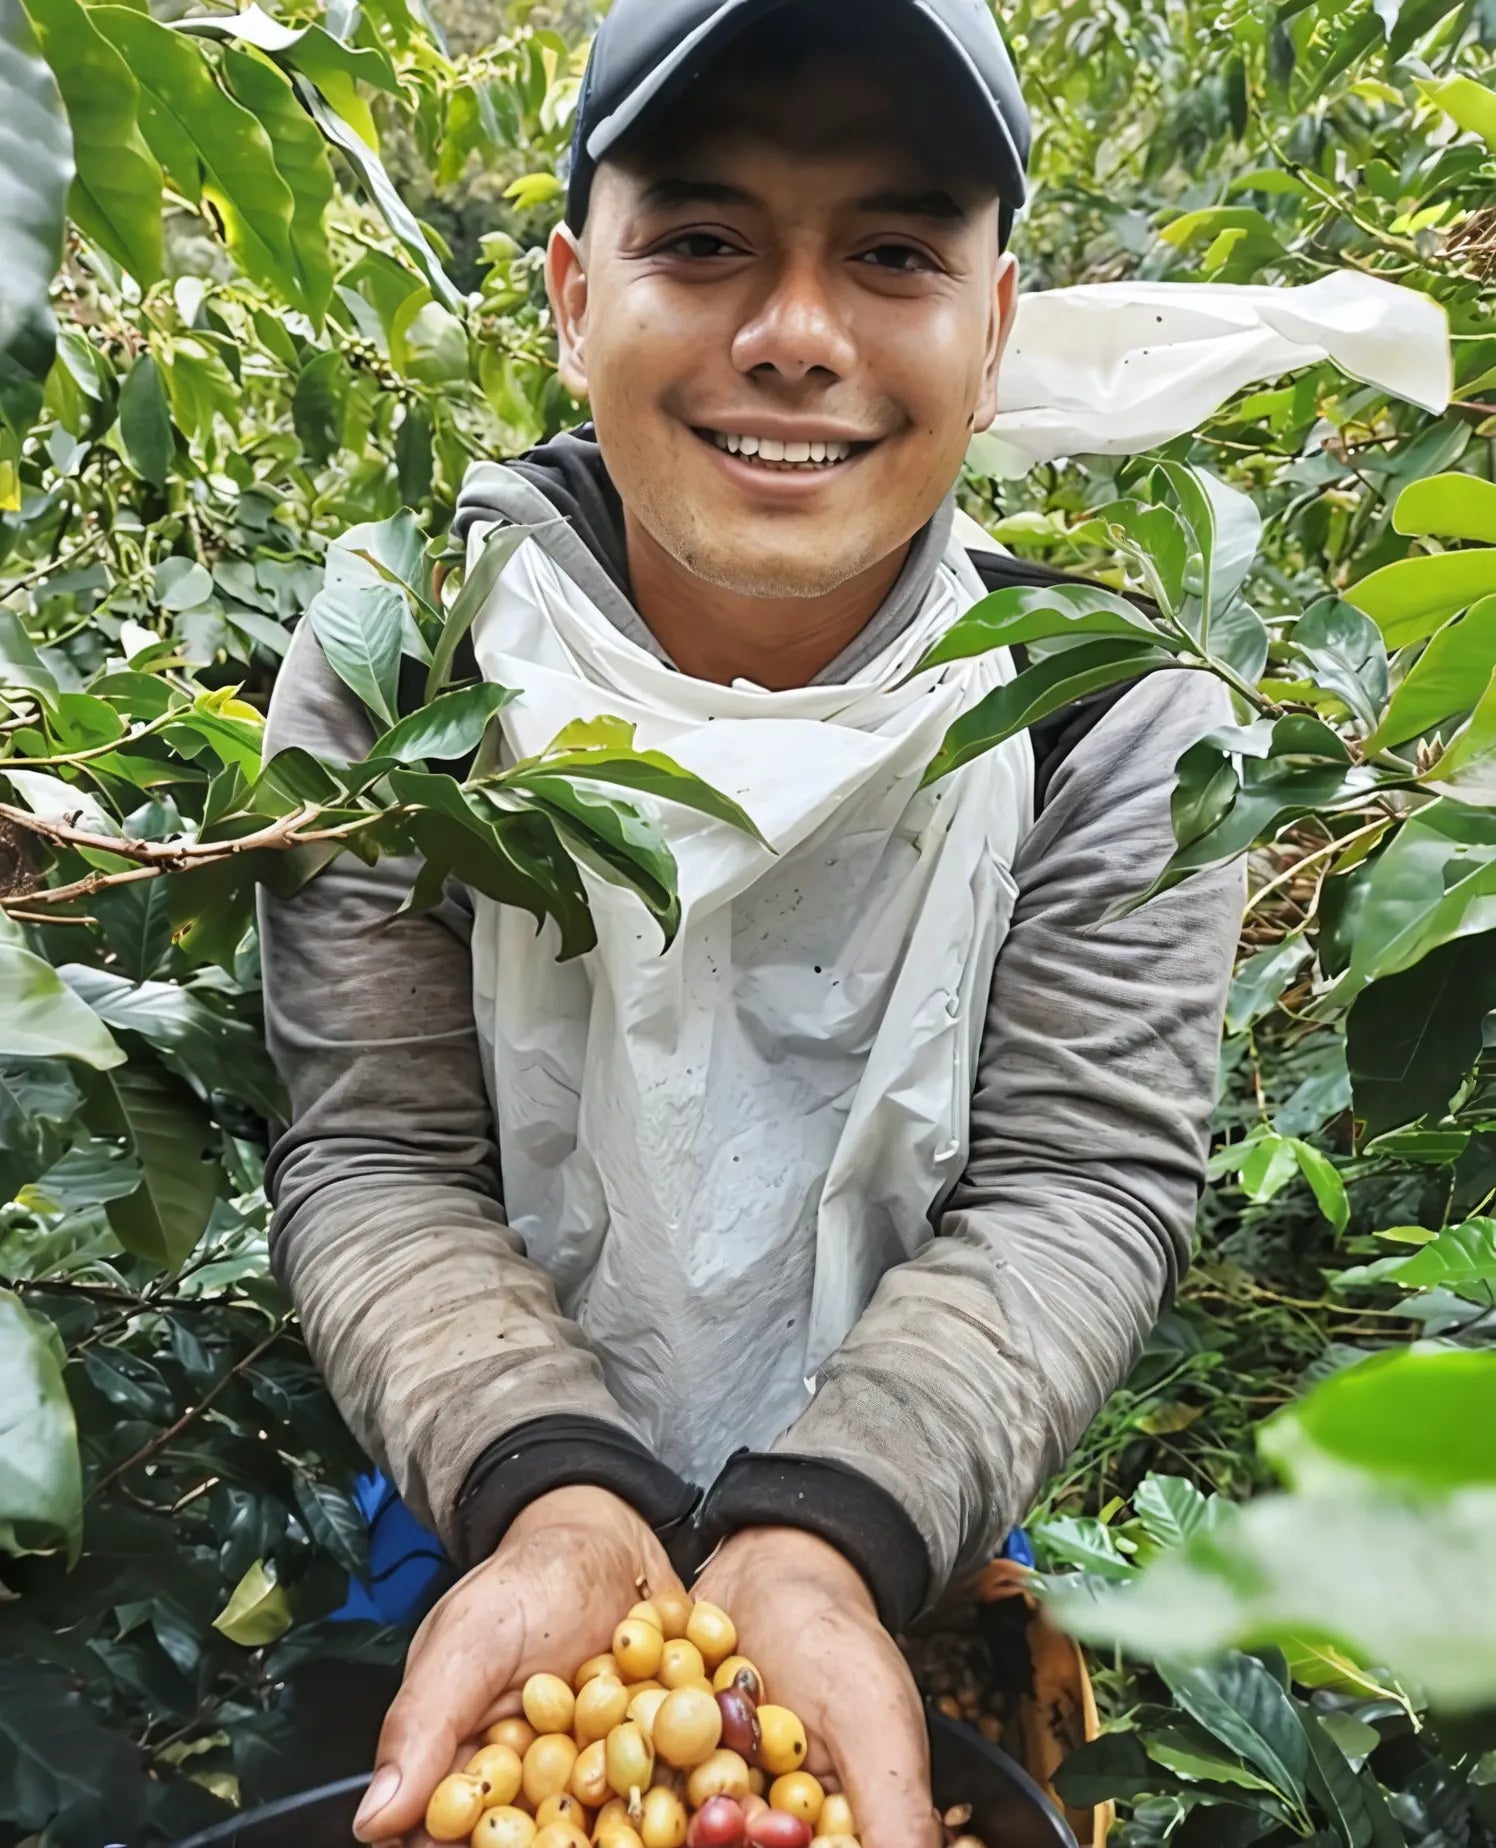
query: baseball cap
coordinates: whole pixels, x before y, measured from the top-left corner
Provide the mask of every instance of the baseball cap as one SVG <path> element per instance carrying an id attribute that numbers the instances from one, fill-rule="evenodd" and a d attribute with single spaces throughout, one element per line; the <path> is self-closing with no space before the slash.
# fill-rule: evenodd
<path id="1" fill-rule="evenodd" d="M 807 7 L 807 0 L 616 0 L 596 35 L 577 104 L 567 196 L 567 223 L 579 233 L 585 222 L 597 166 L 662 106 L 681 96 L 733 39 L 765 16 Z M 981 129 L 984 154 L 1001 203 L 1004 241 L 1015 213 L 1024 204 L 1031 130 L 1017 75 L 986 0 L 884 0 L 880 9 L 863 0 L 841 0 L 849 12 L 875 29 L 877 20 L 901 26 L 927 45 L 933 65 L 966 94 Z M 812 0 L 823 10 L 831 0 Z"/>

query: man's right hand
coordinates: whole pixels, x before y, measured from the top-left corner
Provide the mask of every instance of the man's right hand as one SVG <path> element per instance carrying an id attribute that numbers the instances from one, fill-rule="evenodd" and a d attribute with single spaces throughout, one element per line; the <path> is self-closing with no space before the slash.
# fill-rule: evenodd
<path id="1" fill-rule="evenodd" d="M 582 1486 L 559 1489 L 537 1499 L 514 1521 L 494 1555 L 466 1575 L 426 1616 L 408 1651 L 404 1681 L 381 1730 L 375 1772 L 354 1827 L 362 1842 L 425 1841 L 420 1825 L 434 1787 L 475 1752 L 488 1725 L 521 1711 L 521 1689 L 529 1675 L 606 1652 L 622 1614 L 644 1596 L 681 1585 L 659 1541 L 631 1506 L 605 1490 Z"/>

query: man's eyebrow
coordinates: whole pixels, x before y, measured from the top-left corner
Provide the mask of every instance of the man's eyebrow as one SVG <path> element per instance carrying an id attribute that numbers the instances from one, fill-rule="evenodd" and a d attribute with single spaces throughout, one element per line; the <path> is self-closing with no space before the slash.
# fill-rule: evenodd
<path id="1" fill-rule="evenodd" d="M 950 192 L 939 188 L 911 191 L 894 188 L 882 188 L 860 198 L 856 204 L 857 212 L 865 214 L 922 218 L 950 222 L 965 220 L 969 215 L 967 210 Z"/>
<path id="2" fill-rule="evenodd" d="M 711 204 L 730 206 L 752 205 L 756 203 L 753 195 L 745 189 L 728 183 L 707 178 L 687 175 L 662 177 L 650 184 L 643 196 L 643 207 L 650 210 L 671 210 L 688 205 Z"/>

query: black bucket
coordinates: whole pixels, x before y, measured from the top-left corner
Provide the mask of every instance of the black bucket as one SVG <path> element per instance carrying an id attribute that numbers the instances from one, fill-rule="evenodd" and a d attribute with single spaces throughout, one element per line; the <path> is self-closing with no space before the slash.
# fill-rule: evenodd
<path id="1" fill-rule="evenodd" d="M 973 1808 L 969 1831 L 980 1836 L 989 1848 L 1077 1848 L 1074 1835 L 1039 1786 L 1012 1759 L 973 1730 L 929 1710 L 933 1783 L 937 1804 L 943 1809 L 969 1802 Z M 368 1778 L 359 1776 L 293 1796 L 240 1815 L 180 1842 L 177 1848 L 350 1848 L 352 1822 Z"/>

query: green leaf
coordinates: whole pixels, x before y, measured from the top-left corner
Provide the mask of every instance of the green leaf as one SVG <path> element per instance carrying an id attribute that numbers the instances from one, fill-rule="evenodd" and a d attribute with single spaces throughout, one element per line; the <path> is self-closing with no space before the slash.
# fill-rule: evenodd
<path id="1" fill-rule="evenodd" d="M 293 427 L 314 466 L 324 467 L 342 446 L 349 375 L 347 364 L 339 350 L 330 349 L 314 355 L 301 369 L 292 395 L 291 412 Z"/>
<path id="2" fill-rule="evenodd" d="M 1358 609 L 1339 599 L 1327 598 L 1314 605 L 1300 620 L 1291 634 L 1294 647 L 1307 663 L 1318 685 L 1337 696 L 1365 728 L 1374 726 L 1388 698 L 1389 674 L 1386 648 L 1375 624 Z"/>
<path id="3" fill-rule="evenodd" d="M 1416 964 L 1372 983 L 1356 996 L 1347 1020 L 1346 1034 L 1355 1110 L 1365 1140 L 1425 1118 L 1438 1123 L 1481 1055 L 1484 1018 L 1496 1005 L 1496 932 L 1461 938 L 1434 947 Z"/>
<path id="4" fill-rule="evenodd" d="M 106 1209 L 111 1227 L 125 1249 L 168 1272 L 178 1271 L 205 1233 L 219 1192 L 218 1133 L 192 1089 L 148 1060 L 136 1060 L 98 1079 L 90 1095 L 88 1117 L 97 1134 L 127 1137 L 143 1170 L 139 1185 L 125 1197 L 109 1199 Z"/>
<path id="5" fill-rule="evenodd" d="M 1310 944 L 1302 931 L 1296 931 L 1248 958 L 1239 965 L 1229 992 L 1226 1013 L 1226 1029 L 1231 1035 L 1242 1031 L 1276 1004 L 1312 953 Z"/>
<path id="6" fill-rule="evenodd" d="M 1127 681 L 1172 664 L 1172 657 L 1159 646 L 1110 637 L 1078 644 L 1037 661 L 1006 684 L 992 690 L 969 711 L 955 721 L 924 778 L 927 785 L 956 770 L 1070 702 L 1095 691 Z"/>
<path id="7" fill-rule="evenodd" d="M 0 942 L 0 1057 L 73 1059 L 100 1071 L 121 1064 L 126 1056 L 92 1010 L 70 990 L 55 970 L 41 958 L 16 945 Z"/>
<path id="8" fill-rule="evenodd" d="M 19 1555 L 64 1547 L 70 1566 L 79 1558 L 82 1532 L 82 1474 L 73 1409 L 62 1378 L 66 1355 L 55 1328 L 42 1318 L 31 1314 L 16 1294 L 0 1290 L 0 1554 Z"/>
<path id="9" fill-rule="evenodd" d="M 1311 1751 L 1307 1782 L 1319 1808 L 1335 1827 L 1345 1848 L 1371 1848 L 1373 1828 L 1362 1786 L 1340 1745 L 1314 1713 L 1300 1709 L 1301 1723 Z M 1380 1743 L 1380 1736 L 1371 1728 L 1373 1742 Z"/>
<path id="10" fill-rule="evenodd" d="M 1385 1275 L 1405 1287 L 1427 1290 L 1446 1289 L 1470 1300 L 1491 1306 L 1496 1300 L 1496 1218 L 1477 1217 L 1457 1226 L 1447 1227 L 1416 1253 L 1385 1271 Z"/>
<path id="11" fill-rule="evenodd" d="M 1167 481 L 1179 503 L 1201 559 L 1201 576 L 1197 596 L 1200 612 L 1198 622 L 1187 622 L 1204 647 L 1215 647 L 1215 623 L 1238 595 L 1256 558 L 1262 531 L 1262 518 L 1250 496 L 1230 486 L 1206 470 L 1165 461 L 1156 473 Z"/>
<path id="12" fill-rule="evenodd" d="M 156 568 L 154 584 L 155 601 L 165 610 L 176 612 L 196 607 L 207 601 L 213 595 L 213 582 L 206 568 L 196 561 L 177 555 L 162 560 Z"/>
<path id="13" fill-rule="evenodd" d="M 498 583 L 511 558 L 537 528 L 533 527 L 496 526 L 485 537 L 445 617 L 443 629 L 435 645 L 424 694 L 428 704 L 448 687 L 457 650 Z"/>
<path id="14" fill-rule="evenodd" d="M 0 688 L 27 690 L 54 696 L 58 690 L 56 678 L 40 656 L 15 611 L 0 604 Z"/>
<path id="15" fill-rule="evenodd" d="M 262 54 L 226 46 L 222 54 L 222 70 L 231 93 L 259 122 L 270 140 L 275 165 L 290 191 L 295 205 L 290 226 L 290 242 L 303 300 L 315 327 L 320 328 L 333 291 L 333 271 L 323 219 L 334 194 L 333 174 L 323 138 L 300 103 L 287 78 Z"/>
<path id="16" fill-rule="evenodd" d="M 1455 735 L 1426 781 L 1432 787 L 1463 802 L 1486 808 L 1496 808 L 1496 670 L 1465 724 Z"/>
<path id="17" fill-rule="evenodd" d="M 1129 637 L 1175 651 L 1184 645 L 1166 636 L 1136 605 L 1097 587 L 1081 584 L 1044 586 L 1010 586 L 990 594 L 961 616 L 920 660 L 910 677 L 951 661 L 1038 640 L 1079 635 Z"/>
<path id="18" fill-rule="evenodd" d="M 1241 1184 L 1249 1199 L 1256 1203 L 1264 1203 L 1274 1199 L 1299 1171 L 1297 1155 L 1292 1141 L 1269 1132 L 1252 1140 L 1239 1171 Z"/>
<path id="19" fill-rule="evenodd" d="M 485 682 L 441 695 L 429 705 L 418 710 L 379 738 L 368 754 L 371 761 L 392 758 L 402 763 L 461 760 L 475 751 L 495 714 L 517 696 L 514 690 Z"/>
<path id="20" fill-rule="evenodd" d="M 1290 1697 L 1261 1661 L 1250 1655 L 1234 1654 L 1217 1664 L 1187 1666 L 1162 1663 L 1159 1669 L 1180 1707 L 1216 1738 L 1261 1773 L 1273 1790 L 1302 1808 L 1307 1800 L 1305 1779 L 1309 1763 L 1309 1749 L 1300 1716 Z"/>
<path id="21" fill-rule="evenodd" d="M 581 864 L 606 881 L 636 894 L 659 924 L 668 946 L 680 923 L 677 865 L 665 835 L 654 818 L 634 806 L 575 780 L 529 772 L 522 788 L 526 800 L 540 806 L 551 820 L 564 846 Z"/>
<path id="22" fill-rule="evenodd" d="M 285 1589 L 276 1582 L 264 1560 L 257 1560 L 241 1578 L 224 1609 L 213 1619 L 213 1627 L 234 1642 L 246 1648 L 262 1647 L 279 1639 L 292 1626 L 293 1616 Z"/>
<path id="23" fill-rule="evenodd" d="M 1205 1496 L 1195 1484 L 1182 1477 L 1151 1474 L 1139 1486 L 1132 1498 L 1134 1508 L 1147 1536 L 1159 1546 L 1167 1548 L 1180 1545 L 1194 1533 L 1211 1525 L 1217 1516 L 1220 1505 L 1218 1498 Z"/>
<path id="24" fill-rule="evenodd" d="M 1132 1545 L 1103 1522 L 1091 1516 L 1056 1516 L 1040 1524 L 1034 1532 L 1046 1561 L 1077 1566 L 1103 1580 L 1122 1582 L 1131 1578 L 1137 1570 L 1130 1557 Z"/>
<path id="25" fill-rule="evenodd" d="M 369 1527 L 359 1509 L 349 1496 L 331 1484 L 298 1473 L 294 1482 L 296 1505 L 308 1533 L 315 1545 L 351 1573 L 362 1574 L 368 1571 Z"/>
<path id="26" fill-rule="evenodd" d="M 408 609 L 404 594 L 382 579 L 375 567 L 357 556 L 355 541 L 372 529 L 357 526 L 329 549 L 323 586 L 306 613 L 329 665 L 387 730 L 395 725 L 399 675 Z"/>
<path id="27" fill-rule="evenodd" d="M 121 387 L 119 406 L 120 432 L 127 457 L 138 473 L 159 490 L 164 489 L 174 450 L 174 434 L 169 404 L 156 359 L 147 351 L 138 357 Z"/>
<path id="28" fill-rule="evenodd" d="M 1491 151 L 1496 152 L 1496 93 L 1469 76 L 1457 75 L 1439 81 L 1417 80 L 1417 87 L 1426 98 L 1457 123 L 1459 127 L 1480 136 Z"/>
<path id="29" fill-rule="evenodd" d="M 227 249 L 245 273 L 296 306 L 312 312 L 291 247 L 290 229 L 295 207 L 291 191 L 277 168 L 270 140 L 256 116 L 233 100 L 214 80 L 197 43 L 128 5 L 94 5 L 89 14 L 133 68 L 142 87 L 141 127 L 163 165 L 185 145 L 202 171 L 202 192 L 221 217 Z M 180 189 L 183 176 L 172 171 Z M 154 133 L 158 120 L 165 132 Z"/>
<path id="30" fill-rule="evenodd" d="M 72 133 L 76 171 L 68 211 L 84 234 L 93 240 L 146 287 L 162 273 L 162 173 L 138 126 L 139 88 L 129 66 L 91 21 L 90 12 L 74 0 L 27 0 L 27 9 L 64 101 Z"/>
<path id="31" fill-rule="evenodd" d="M 1416 738 L 1451 716 L 1472 710 L 1489 685 L 1496 649 L 1496 595 L 1478 601 L 1465 613 L 1440 629 L 1405 675 L 1375 730 L 1366 741 L 1366 751 L 1372 752 Z"/>
<path id="32" fill-rule="evenodd" d="M 44 385 L 56 350 L 56 324 L 48 294 L 61 260 L 67 197 L 74 174 L 71 136 L 58 88 L 19 0 L 0 0 L 0 248 L 5 254 L 0 266 L 0 418 L 18 440 L 25 436 L 41 408 Z"/>
<path id="33" fill-rule="evenodd" d="M 1191 1783 L 1205 1781 L 1258 1790 L 1275 1791 L 1275 1786 L 1262 1776 L 1212 1748 L 1209 1741 L 1200 1742 L 1199 1736 L 1183 1728 L 1167 1728 L 1145 1736 L 1144 1742 L 1148 1757 Z"/>
<path id="34" fill-rule="evenodd" d="M 558 750 L 554 743 L 541 758 L 516 765 L 504 778 L 506 786 L 526 788 L 535 776 L 561 776 L 621 787 L 682 806 L 735 827 L 767 847 L 755 823 L 736 801 L 661 752 L 633 750 L 634 726 L 626 725 L 622 744 Z M 574 726 L 561 736 L 577 735 Z"/>
<path id="35" fill-rule="evenodd" d="M 1380 1354 L 1334 1373 L 1302 1399 L 1282 1409 L 1259 1427 L 1259 1446 L 1265 1458 L 1290 1485 L 1304 1490 L 1438 1494 L 1473 1485 L 1496 1488 L 1496 1353 L 1416 1346 Z"/>
<path id="36" fill-rule="evenodd" d="M 1427 638 L 1453 614 L 1496 592 L 1496 548 L 1465 550 L 1399 560 L 1371 573 L 1345 591 L 1346 600 L 1376 621 L 1390 652 Z"/>
<path id="37" fill-rule="evenodd" d="M 1109 1732 L 1087 1742 L 1068 1754 L 1054 1776 L 1055 1787 L 1067 1805 L 1086 1810 L 1112 1800 L 1128 1801 L 1158 1791 L 1161 1781 L 1138 1734 L 1127 1732 Z"/>
<path id="38" fill-rule="evenodd" d="M 1496 544 L 1496 484 L 1466 473 L 1443 473 L 1410 483 L 1400 494 L 1395 505 L 1393 522 L 1396 532 L 1411 536 L 1432 536 Z"/>
<path id="39" fill-rule="evenodd" d="M 1293 1138 L 1292 1145 L 1298 1167 L 1311 1189 L 1323 1215 L 1338 1235 L 1344 1231 L 1349 1221 L 1350 1208 L 1344 1181 L 1339 1171 L 1324 1153 L 1298 1138 Z"/>

